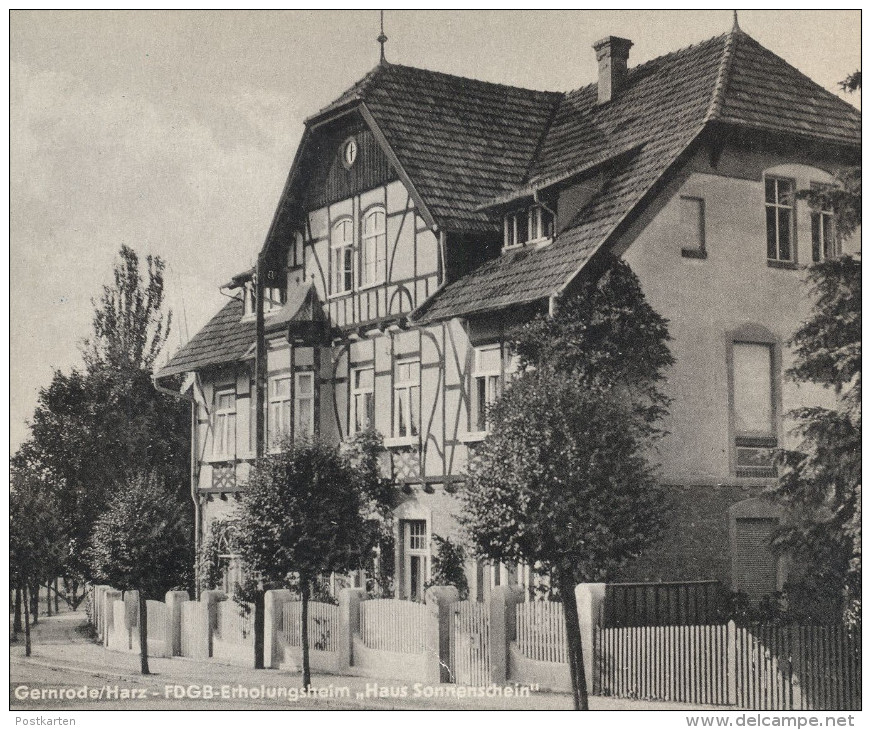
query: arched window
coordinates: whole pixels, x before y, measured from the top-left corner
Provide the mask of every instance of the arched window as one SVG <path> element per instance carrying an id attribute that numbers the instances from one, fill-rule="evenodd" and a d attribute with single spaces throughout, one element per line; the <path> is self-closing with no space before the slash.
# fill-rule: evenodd
<path id="1" fill-rule="evenodd" d="M 387 250 L 386 227 L 386 216 L 384 207 L 379 206 L 371 209 L 364 215 L 361 249 L 361 286 L 370 286 L 383 282 L 386 277 L 386 262 Z"/>
<path id="2" fill-rule="evenodd" d="M 352 291 L 354 274 L 353 267 L 353 221 L 349 217 L 338 220 L 333 226 L 330 243 L 331 249 L 331 294 L 340 294 Z"/>

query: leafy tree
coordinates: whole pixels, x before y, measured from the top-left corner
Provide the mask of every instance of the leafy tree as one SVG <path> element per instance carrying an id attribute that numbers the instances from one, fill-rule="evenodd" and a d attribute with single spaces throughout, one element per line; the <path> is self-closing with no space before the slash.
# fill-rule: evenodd
<path id="1" fill-rule="evenodd" d="M 435 545 L 435 552 L 432 562 L 432 578 L 426 586 L 447 585 L 456 587 L 461 600 L 467 600 L 469 591 L 465 568 L 465 551 L 462 545 L 447 538 L 437 535 L 433 535 L 433 541 Z"/>
<path id="2" fill-rule="evenodd" d="M 59 539 L 60 507 L 38 476 L 28 472 L 12 470 L 9 510 L 10 529 L 9 536 L 9 547 L 10 583 L 20 590 L 24 607 L 25 655 L 31 656 L 30 616 L 34 586 L 37 591 L 42 578 L 50 576 L 62 560 L 63 546 Z"/>
<path id="3" fill-rule="evenodd" d="M 587 709 L 587 695 L 574 587 L 579 582 L 607 580 L 615 571 L 653 542 L 662 530 L 665 500 L 646 457 L 653 440 L 662 433 L 657 421 L 665 414 L 669 399 L 658 389 L 665 370 L 673 361 L 667 346 L 667 323 L 646 302 L 638 280 L 625 263 L 613 261 L 601 278 L 584 283 L 576 295 L 566 300 L 553 317 L 540 316 L 513 332 L 510 345 L 519 358 L 519 374 L 489 414 L 493 427 L 471 464 L 463 496 L 464 508 L 462 518 L 480 555 L 499 562 L 524 562 L 553 577 L 564 604 L 575 709 Z"/>
<path id="4" fill-rule="evenodd" d="M 248 487 L 242 494 L 236 525 L 240 555 L 250 579 L 262 586 L 298 589 L 302 600 L 301 623 L 303 658 L 303 687 L 311 683 L 308 638 L 308 607 L 313 584 L 319 575 L 348 572 L 365 566 L 371 558 L 382 528 L 381 516 L 388 506 L 384 501 L 386 490 L 378 474 L 374 442 L 370 440 L 343 451 L 317 441 L 288 442 L 281 453 L 264 457 L 249 479 Z"/>
<path id="5" fill-rule="evenodd" d="M 170 333 L 172 313 L 163 309 L 164 297 L 163 275 L 166 263 L 159 257 L 146 256 L 147 283 L 143 284 L 138 256 L 132 248 L 122 244 L 119 254 L 120 260 L 114 268 L 113 285 L 105 286 L 99 302 L 94 302 L 93 336 L 84 343 L 83 354 L 89 371 L 106 367 L 119 372 L 134 370 L 152 371 L 157 358 Z"/>
<path id="6" fill-rule="evenodd" d="M 73 369 L 69 374 L 55 370 L 51 383 L 40 391 L 37 406 L 30 423 L 31 435 L 12 459 L 15 467 L 39 474 L 65 509 L 61 527 L 67 547 L 63 573 L 72 578 L 74 593 L 79 579 L 89 577 L 84 552 L 97 517 L 106 509 L 114 486 L 135 474 L 148 471 L 161 473 L 167 483 L 177 486 L 179 497 L 184 497 L 189 455 L 189 412 L 183 403 L 157 391 L 150 380 L 158 350 L 166 342 L 171 320 L 170 313 L 164 311 L 162 259 L 147 257 L 147 281 L 141 279 L 138 256 L 132 249 L 122 246 L 111 286 L 105 286 L 100 302 L 96 302 L 92 337 L 83 344 L 84 369 Z"/>
<path id="7" fill-rule="evenodd" d="M 96 521 L 88 555 L 92 574 L 98 579 L 120 590 L 136 590 L 139 594 L 139 629 L 141 674 L 149 674 L 147 650 L 147 599 L 159 599 L 170 589 L 189 586 L 192 579 L 192 520 L 187 504 L 180 502 L 158 475 L 141 473 L 119 485 L 108 509 Z"/>

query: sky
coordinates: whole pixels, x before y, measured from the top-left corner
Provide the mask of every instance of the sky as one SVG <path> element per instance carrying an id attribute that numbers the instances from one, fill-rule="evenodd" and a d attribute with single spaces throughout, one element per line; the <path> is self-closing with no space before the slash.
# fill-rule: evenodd
<path id="1" fill-rule="evenodd" d="M 111 274 L 120 244 L 166 259 L 168 300 L 176 321 L 164 358 L 193 336 L 226 301 L 217 288 L 236 273 L 248 268 L 263 243 L 307 117 L 338 96 L 378 62 L 378 11 L 11 11 L 10 20 L 10 446 L 13 451 L 28 435 L 27 422 L 54 369 L 68 370 L 81 364 L 80 343 L 90 333 L 93 305 Z M 536 89 L 566 91 L 595 81 L 596 66 L 592 43 L 608 34 L 631 38 L 630 66 L 728 31 L 733 11 L 387 11 L 385 17 L 387 61 Z M 827 89 L 838 94 L 838 81 L 860 66 L 860 11 L 776 11 L 738 11 L 742 29 Z"/>

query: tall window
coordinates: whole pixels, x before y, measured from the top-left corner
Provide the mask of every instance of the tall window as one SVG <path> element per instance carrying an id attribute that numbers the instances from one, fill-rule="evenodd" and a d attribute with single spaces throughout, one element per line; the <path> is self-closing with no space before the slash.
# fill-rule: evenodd
<path id="1" fill-rule="evenodd" d="M 288 436 L 290 432 L 291 379 L 289 375 L 271 376 L 268 381 L 267 441 L 271 450 L 277 449 L 282 439 Z"/>
<path id="2" fill-rule="evenodd" d="M 775 425 L 775 409 L 773 379 L 772 345 L 759 343 L 735 342 L 732 349 L 733 363 L 733 418 L 735 433 L 735 462 L 737 475 L 751 477 L 776 477 L 772 450 L 777 444 Z"/>
<path id="3" fill-rule="evenodd" d="M 351 423 L 353 432 L 361 432 L 373 425 L 374 421 L 374 368 L 360 368 L 352 371 L 351 396 Z"/>
<path id="4" fill-rule="evenodd" d="M 395 368 L 394 391 L 394 436 L 399 437 L 419 436 L 420 416 L 420 360 L 397 361 Z"/>
<path id="5" fill-rule="evenodd" d="M 235 393 L 233 389 L 223 391 L 216 391 L 215 395 L 214 418 L 213 454 L 220 456 L 233 456 L 235 452 L 236 428 L 236 414 Z"/>
<path id="6" fill-rule="evenodd" d="M 840 255 L 839 244 L 836 233 L 834 210 L 829 207 L 825 209 L 814 209 L 811 213 L 812 241 L 812 260 L 816 263 L 824 259 L 832 259 Z M 823 192 L 824 186 L 812 183 L 811 188 L 817 192 Z"/>
<path id="7" fill-rule="evenodd" d="M 379 207 L 371 210 L 364 216 L 361 250 L 361 285 L 366 286 L 376 284 L 386 280 L 386 251 L 387 247 L 386 232 L 386 218 L 384 209 Z"/>
<path id="8" fill-rule="evenodd" d="M 488 418 L 488 410 L 495 402 L 499 396 L 502 369 L 500 345 L 492 345 L 475 349 L 474 358 L 472 404 L 472 428 L 476 431 L 485 431 L 489 429 Z"/>
<path id="9" fill-rule="evenodd" d="M 294 399 L 294 424 L 295 438 L 302 438 L 311 437 L 314 433 L 314 372 L 298 372 L 296 376 Z"/>
<path id="10" fill-rule="evenodd" d="M 403 532 L 403 557 L 404 591 L 406 598 L 413 601 L 422 601 L 424 597 L 424 587 L 427 580 L 429 551 L 428 546 L 428 536 L 425 520 L 403 520 L 401 525 Z"/>
<path id="11" fill-rule="evenodd" d="M 345 218 L 340 220 L 333 226 L 330 244 L 331 248 L 331 294 L 338 294 L 350 292 L 353 286 L 353 222 L 351 218 Z"/>
<path id="12" fill-rule="evenodd" d="M 795 262 L 795 251 L 794 238 L 795 234 L 794 207 L 795 181 L 790 179 L 771 177 L 765 177 L 765 194 L 767 241 L 767 256 L 770 261 L 781 262 Z"/>

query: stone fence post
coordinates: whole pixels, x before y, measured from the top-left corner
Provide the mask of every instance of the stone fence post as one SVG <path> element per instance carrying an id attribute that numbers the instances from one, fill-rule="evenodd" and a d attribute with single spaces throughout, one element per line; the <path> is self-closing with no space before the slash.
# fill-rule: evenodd
<path id="1" fill-rule="evenodd" d="M 595 631 L 605 598 L 606 583 L 583 583 L 576 586 L 575 593 L 578 611 L 585 675 L 588 693 L 592 693 L 594 685 L 594 669 L 597 665 L 597 658 L 595 654 Z"/>
<path id="2" fill-rule="evenodd" d="M 181 656 L 181 623 L 182 603 L 190 600 L 187 591 L 170 591 L 165 594 L 165 604 L 166 608 L 165 619 L 165 653 L 167 657 Z"/>
<path id="3" fill-rule="evenodd" d="M 353 650 L 353 637 L 359 631 L 360 613 L 360 603 L 366 600 L 366 591 L 362 588 L 344 588 L 339 591 L 338 598 L 338 639 L 339 667 L 343 670 L 350 668 L 354 663 Z"/>
<path id="4" fill-rule="evenodd" d="M 200 628 L 200 635 L 195 637 L 194 648 L 196 658 L 211 658 L 213 651 L 213 634 L 217 624 L 217 603 L 227 600 L 227 595 L 221 591 L 215 590 L 201 591 L 198 609 L 199 614 L 197 624 Z"/>
<path id="5" fill-rule="evenodd" d="M 432 661 L 427 661 L 426 679 L 428 683 L 433 684 L 451 681 L 450 668 L 452 663 L 450 655 L 450 634 L 453 610 L 451 606 L 459 600 L 458 588 L 452 586 L 432 586 L 425 592 L 425 602 L 435 620 L 431 623 L 428 643 L 429 647 L 437 647 L 437 652 L 432 653 Z"/>
<path id="6" fill-rule="evenodd" d="M 283 589 L 265 591 L 264 598 L 264 667 L 277 669 L 284 660 L 284 641 L 281 635 L 283 607 L 294 598 L 291 591 Z"/>
<path id="7" fill-rule="evenodd" d="M 107 587 L 103 594 L 103 606 L 102 611 L 103 617 L 102 621 L 103 627 L 103 645 L 109 647 L 110 636 L 114 629 L 114 610 L 113 608 L 115 601 L 121 600 L 122 592 Z"/>
<path id="8" fill-rule="evenodd" d="M 490 682 L 495 685 L 504 685 L 508 678 L 508 643 L 514 636 L 517 604 L 523 602 L 524 596 L 524 589 L 519 586 L 498 586 L 491 589 L 488 607 L 490 616 L 490 661 L 491 671 Z"/>
<path id="9" fill-rule="evenodd" d="M 125 606 L 125 616 L 126 628 L 130 631 L 139 626 L 139 591 L 135 590 L 128 590 L 123 592 L 123 598 Z"/>

